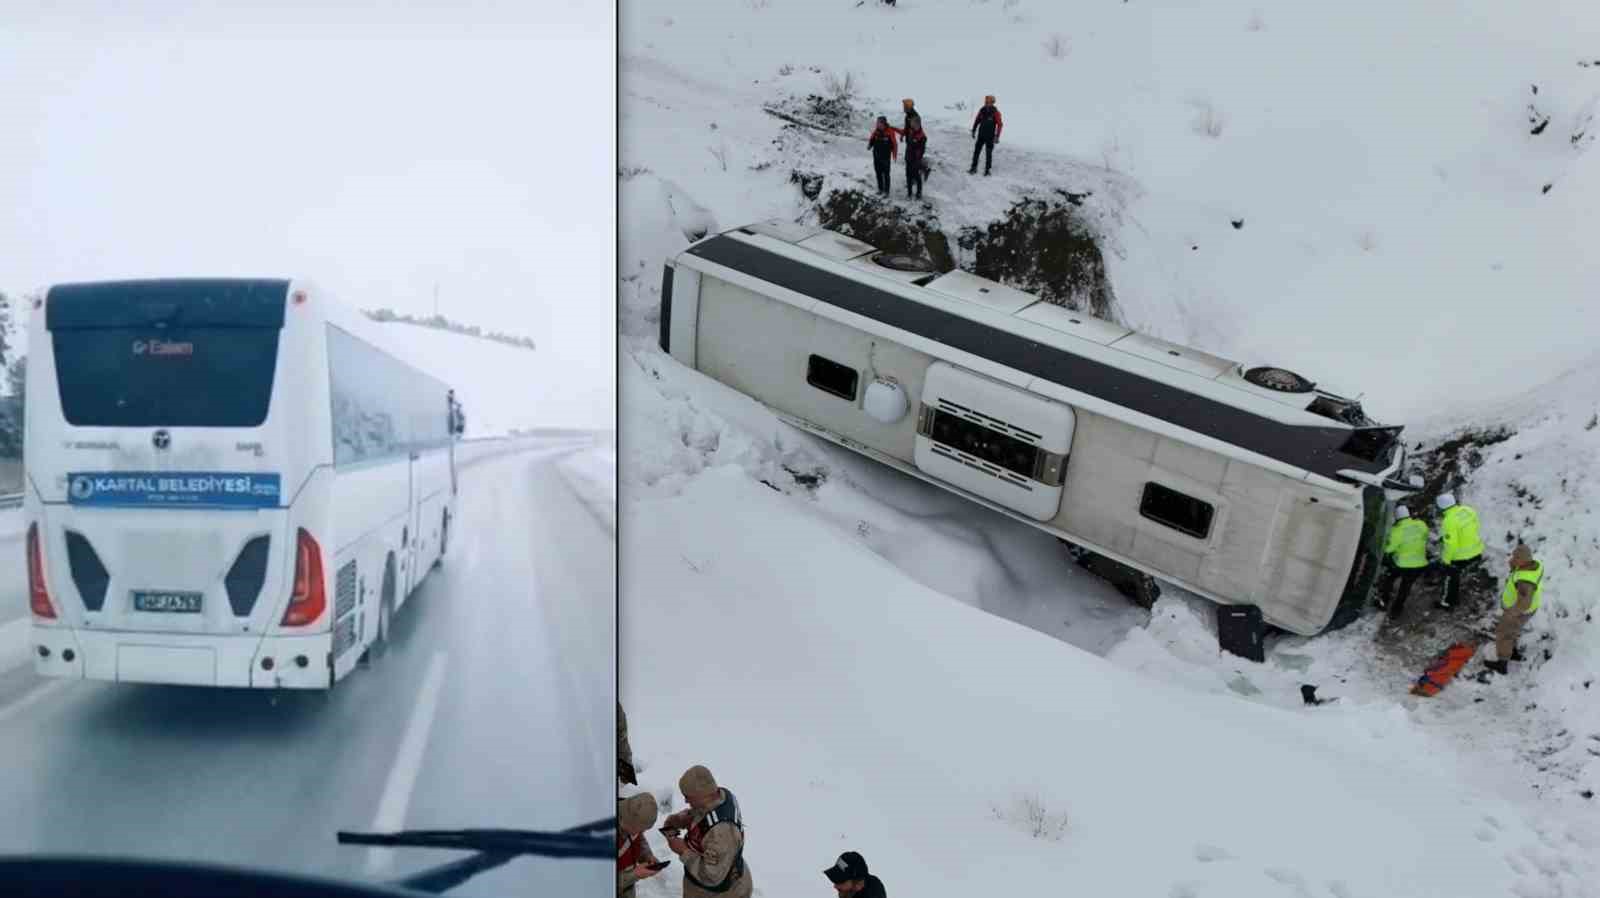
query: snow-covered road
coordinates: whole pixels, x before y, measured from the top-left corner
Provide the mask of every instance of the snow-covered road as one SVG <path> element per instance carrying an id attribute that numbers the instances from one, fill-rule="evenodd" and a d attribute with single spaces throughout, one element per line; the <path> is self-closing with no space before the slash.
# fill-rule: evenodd
<path id="1" fill-rule="evenodd" d="M 466 468 L 461 477 L 462 536 L 443 568 L 431 574 L 396 621 L 392 650 L 372 667 L 358 670 L 329 695 L 258 693 L 39 680 L 26 665 L 27 619 L 21 577 L 0 582 L 0 725 L 0 806 L 10 811 L 0 829 L 0 853 L 41 851 L 176 856 L 343 876 L 393 876 L 452 859 L 455 853 L 400 850 L 389 856 L 335 844 L 336 829 L 493 826 L 558 829 L 609 816 L 615 590 L 614 540 L 556 467 L 587 441 L 553 438 L 526 452 L 486 458 Z M 611 875 L 600 863 L 522 859 L 468 883 L 459 894 L 601 894 Z M 20 554 L 17 540 L 0 535 L 0 552 Z"/>

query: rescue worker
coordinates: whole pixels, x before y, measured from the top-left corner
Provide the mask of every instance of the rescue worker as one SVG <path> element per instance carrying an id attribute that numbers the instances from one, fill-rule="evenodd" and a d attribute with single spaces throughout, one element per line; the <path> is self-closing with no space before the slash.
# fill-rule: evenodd
<path id="1" fill-rule="evenodd" d="M 1414 583 L 1428 568 L 1427 547 L 1430 531 L 1425 523 L 1411 516 L 1407 506 L 1398 505 L 1395 512 L 1396 519 L 1389 532 L 1384 550 L 1389 568 L 1390 582 L 1385 584 L 1383 600 L 1390 619 L 1399 619 L 1403 612 L 1405 602 Z M 1397 591 L 1389 598 L 1394 581 L 1398 581 Z"/>
<path id="2" fill-rule="evenodd" d="M 908 198 L 921 198 L 925 170 L 924 157 L 926 150 L 927 137 L 919 123 L 907 130 L 904 135 L 906 147 L 906 185 Z"/>
<path id="3" fill-rule="evenodd" d="M 891 192 L 891 164 L 897 157 L 897 148 L 896 131 L 888 125 L 887 116 L 878 116 L 874 131 L 869 137 L 868 146 L 872 150 L 878 193 L 888 196 Z"/>
<path id="4" fill-rule="evenodd" d="M 648 793 L 640 793 L 618 802 L 618 898 L 633 898 L 635 882 L 655 876 L 660 871 L 650 869 L 650 865 L 657 863 L 644 834 L 656 821 L 658 812 L 654 796 Z"/>
<path id="5" fill-rule="evenodd" d="M 854 896 L 854 898 L 886 898 L 886 892 L 881 880 L 869 873 L 867 864 L 860 853 L 848 851 L 840 855 L 835 863 L 822 872 L 833 883 L 836 893 L 840 896 Z"/>
<path id="6" fill-rule="evenodd" d="M 618 700 L 617 705 L 617 760 L 618 770 L 617 774 L 619 783 L 637 785 L 636 771 L 633 765 L 633 759 L 627 733 L 627 723 L 623 708 Z"/>
<path id="7" fill-rule="evenodd" d="M 1516 645 L 1527 620 L 1539 609 L 1542 603 L 1543 573 L 1542 562 L 1536 560 L 1528 546 L 1518 543 L 1509 560 L 1510 574 L 1501 593 L 1502 615 L 1496 627 L 1494 643 L 1485 650 L 1487 668 L 1503 675 L 1508 673 L 1508 661 L 1522 659 Z"/>
<path id="8" fill-rule="evenodd" d="M 1479 520 L 1476 511 L 1469 506 L 1457 504 L 1454 494 L 1442 493 L 1437 497 L 1436 504 L 1441 511 L 1440 528 L 1441 543 L 1440 562 L 1445 568 L 1447 579 L 1445 594 L 1438 606 L 1445 609 L 1453 607 L 1459 601 L 1460 583 L 1464 571 L 1481 563 L 1484 547 L 1479 530 Z"/>
<path id="9" fill-rule="evenodd" d="M 968 174 L 976 174 L 980 150 L 985 152 L 985 166 L 984 175 L 989 177 L 992 167 L 992 155 L 994 146 L 998 141 L 1004 124 L 993 95 L 986 95 L 983 105 L 977 112 L 972 127 L 971 132 L 976 141 Z"/>
<path id="10" fill-rule="evenodd" d="M 914 107 L 914 100 L 910 98 L 904 98 L 902 102 L 904 117 L 903 127 L 900 129 L 902 134 L 911 131 L 914 127 L 921 129 L 921 124 L 920 115 Z"/>
<path id="11" fill-rule="evenodd" d="M 750 898 L 753 886 L 750 870 L 743 858 L 744 836 L 742 817 L 736 798 L 731 791 L 720 787 L 706 766 L 696 765 L 680 776 L 679 787 L 690 807 L 667 817 L 662 827 L 670 849 L 679 857 L 684 866 L 683 898 Z"/>

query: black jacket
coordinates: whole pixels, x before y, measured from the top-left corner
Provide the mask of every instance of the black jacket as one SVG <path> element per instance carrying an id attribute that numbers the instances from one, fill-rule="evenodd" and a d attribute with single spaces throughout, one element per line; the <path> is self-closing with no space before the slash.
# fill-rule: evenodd
<path id="1" fill-rule="evenodd" d="M 997 108 L 993 106 L 982 106 L 976 114 L 976 137 L 980 140 L 989 141 L 995 138 L 997 130 L 996 126 Z"/>
<path id="2" fill-rule="evenodd" d="M 886 898 L 886 891 L 881 881 L 875 876 L 869 874 L 866 878 L 865 888 L 861 892 L 857 893 L 857 898 Z"/>

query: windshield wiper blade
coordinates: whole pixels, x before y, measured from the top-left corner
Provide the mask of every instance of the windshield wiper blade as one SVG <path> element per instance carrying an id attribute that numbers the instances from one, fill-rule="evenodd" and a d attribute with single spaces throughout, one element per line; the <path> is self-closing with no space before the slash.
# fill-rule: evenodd
<path id="1" fill-rule="evenodd" d="M 339 843 L 394 847 L 425 847 L 448 848 L 487 852 L 569 858 L 605 859 L 615 852 L 614 841 L 592 833 L 556 833 L 503 829 L 464 829 L 460 830 L 411 830 L 385 834 L 339 833 Z"/>
<path id="2" fill-rule="evenodd" d="M 480 873 L 501 866 L 517 856 L 535 856 L 600 860 L 610 859 L 615 853 L 615 816 L 557 832 L 508 829 L 407 830 L 390 833 L 357 833 L 341 831 L 336 834 L 338 843 L 387 847 L 433 847 L 475 851 L 472 856 L 420 872 L 395 883 L 400 887 L 437 894 L 454 887 Z"/>

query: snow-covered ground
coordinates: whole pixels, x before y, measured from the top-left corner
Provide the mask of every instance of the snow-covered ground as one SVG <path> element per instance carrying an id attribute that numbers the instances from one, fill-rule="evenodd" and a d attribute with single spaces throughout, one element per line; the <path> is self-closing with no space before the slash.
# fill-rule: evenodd
<path id="1" fill-rule="evenodd" d="M 575 453 L 558 464 L 558 469 L 579 498 L 614 536 L 616 527 L 616 470 L 617 458 L 615 445 L 607 444 Z"/>
<path id="2" fill-rule="evenodd" d="M 653 495 L 625 505 L 621 687 L 643 786 L 668 801 L 684 768 L 705 762 L 741 799 L 749 830 L 747 855 L 761 895 L 815 893 L 821 868 L 842 850 L 860 850 L 900 894 L 1028 894 L 1055 890 L 1116 895 L 1285 895 L 1380 896 L 1584 894 L 1582 881 L 1600 872 L 1565 825 L 1463 781 L 1456 758 L 1395 704 L 1280 711 L 1139 676 L 917 585 L 822 514 L 755 483 L 737 466 L 718 466 L 673 495 Z M 644 893 L 663 898 L 678 891 L 671 875 Z"/>
<path id="3" fill-rule="evenodd" d="M 1600 8 L 1579 3 L 1295 6 L 1147 3 L 1064 8 L 1023 0 L 912 0 L 897 6 L 729 0 L 667 8 L 629 2 L 622 7 L 621 288 L 621 691 L 644 786 L 666 800 L 685 766 L 704 761 L 742 796 L 757 890 L 772 897 L 821 887 L 820 868 L 846 847 L 862 851 L 892 890 L 930 894 L 1061 890 L 1170 895 L 1600 895 L 1595 865 L 1600 709 L 1591 689 L 1600 660 L 1592 583 L 1600 535 L 1592 473 L 1600 440 L 1592 348 L 1600 319 L 1586 313 L 1600 184 L 1589 121 L 1600 99 Z M 871 187 L 865 124 L 914 96 L 932 135 L 927 207 L 948 229 L 991 222 L 1022 195 L 1092 191 L 1082 213 L 1099 231 L 1119 312 L 1130 325 L 1237 359 L 1285 364 L 1364 400 L 1377 417 L 1410 425 L 1407 440 L 1433 445 L 1465 426 L 1512 426 L 1458 494 L 1483 514 L 1492 572 L 1502 574 L 1508 533 L 1531 541 L 1549 567 L 1545 606 L 1529 627 L 1534 662 L 1487 686 L 1463 679 L 1432 701 L 1405 695 L 1422 658 L 1443 645 L 1394 646 L 1371 616 L 1330 637 L 1276 640 L 1264 666 L 1218 654 L 1206 604 L 1172 591 L 1147 614 L 1065 560 L 1054 539 L 815 440 L 654 349 L 660 264 L 695 231 L 808 212 L 790 171 L 822 173 L 825 189 Z M 762 107 L 821 92 L 848 71 L 855 84 L 860 134 L 787 130 Z M 990 179 L 966 176 L 970 118 L 983 93 L 996 93 L 1007 123 Z M 1021 832 L 1028 798 L 1040 802 L 1042 829 L 1065 813 L 1059 842 Z M 1338 703 L 1306 708 L 1298 688 L 1307 682 Z M 640 888 L 647 897 L 676 893 L 671 872 Z"/>

